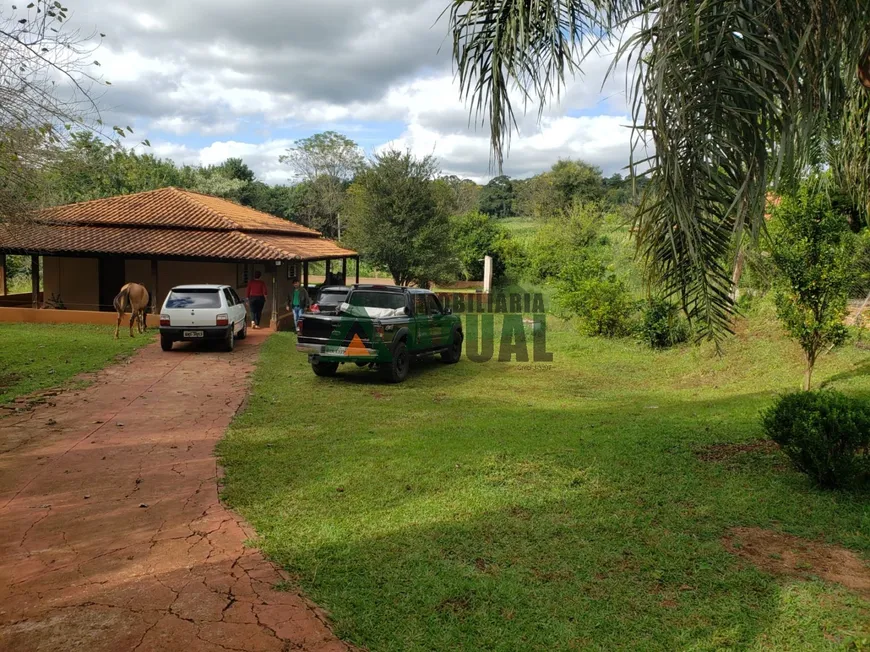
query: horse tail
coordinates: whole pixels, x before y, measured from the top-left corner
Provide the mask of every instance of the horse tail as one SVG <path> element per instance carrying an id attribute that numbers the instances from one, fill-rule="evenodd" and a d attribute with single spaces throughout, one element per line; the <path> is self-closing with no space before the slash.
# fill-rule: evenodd
<path id="1" fill-rule="evenodd" d="M 129 295 L 129 285 L 125 285 L 115 298 L 113 304 L 116 310 L 120 313 L 126 312 L 130 304 Z"/>

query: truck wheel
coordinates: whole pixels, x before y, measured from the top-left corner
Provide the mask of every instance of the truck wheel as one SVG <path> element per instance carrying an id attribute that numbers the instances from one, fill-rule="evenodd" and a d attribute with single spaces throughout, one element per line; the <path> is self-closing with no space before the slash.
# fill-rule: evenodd
<path id="1" fill-rule="evenodd" d="M 448 349 L 441 353 L 441 361 L 448 364 L 455 364 L 461 359 L 463 337 L 461 331 L 455 329 L 452 334 L 451 343 Z"/>
<path id="2" fill-rule="evenodd" d="M 384 377 L 388 382 L 395 383 L 400 383 L 405 379 L 408 373 L 410 362 L 408 351 L 405 342 L 400 342 L 394 348 L 391 362 L 382 364 L 380 369 Z"/>
<path id="3" fill-rule="evenodd" d="M 171 351 L 173 347 L 173 340 L 169 337 L 165 335 L 161 335 L 160 339 L 161 347 L 163 351 Z"/>
<path id="4" fill-rule="evenodd" d="M 320 361 L 318 362 L 312 362 L 311 365 L 313 372 L 320 377 L 329 377 L 334 376 L 338 367 L 338 362 L 326 362 Z"/>
<path id="5" fill-rule="evenodd" d="M 233 327 L 231 326 L 228 332 L 224 342 L 224 350 L 228 352 L 232 352 L 234 348 L 235 340 Z"/>

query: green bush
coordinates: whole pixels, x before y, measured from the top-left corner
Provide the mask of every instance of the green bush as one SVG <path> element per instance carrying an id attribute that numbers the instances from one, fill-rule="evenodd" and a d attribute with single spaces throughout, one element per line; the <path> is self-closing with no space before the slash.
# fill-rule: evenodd
<path id="1" fill-rule="evenodd" d="M 645 302 L 638 329 L 638 334 L 641 340 L 653 348 L 660 349 L 665 349 L 688 340 L 691 333 L 688 323 L 682 316 L 678 307 L 666 301 L 659 299 L 652 299 Z"/>
<path id="2" fill-rule="evenodd" d="M 634 309 L 632 300 L 624 284 L 597 259 L 588 255 L 581 255 L 563 269 L 558 279 L 555 300 L 562 317 L 579 317 L 582 329 L 586 334 L 596 336 L 616 337 L 628 335 L 631 331 L 631 320 Z"/>
<path id="3" fill-rule="evenodd" d="M 545 282 L 558 278 L 582 251 L 596 243 L 599 238 L 598 228 L 603 217 L 599 206 L 594 204 L 578 204 L 574 205 L 569 215 L 556 217 L 547 221 L 538 231 L 529 243 L 527 251 L 527 267 L 530 280 L 537 282 Z"/>
<path id="4" fill-rule="evenodd" d="M 870 403 L 832 391 L 790 393 L 778 399 L 775 405 L 762 414 L 762 423 L 765 431 L 783 450 L 797 469 L 807 474 L 822 487 L 831 488 L 854 487 L 867 484 L 870 471 Z"/>

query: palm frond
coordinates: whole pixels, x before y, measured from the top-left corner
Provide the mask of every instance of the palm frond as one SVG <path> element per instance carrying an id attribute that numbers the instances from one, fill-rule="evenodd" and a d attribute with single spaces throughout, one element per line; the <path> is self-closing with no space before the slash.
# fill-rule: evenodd
<path id="1" fill-rule="evenodd" d="M 632 169 L 650 176 L 637 217 L 638 248 L 648 263 L 649 274 L 669 295 L 678 295 L 702 334 L 716 339 L 729 330 L 733 309 L 731 298 L 731 244 L 747 227 L 753 235 L 762 229 L 766 193 L 770 190 L 789 191 L 809 167 L 825 162 L 849 140 L 853 159 L 851 179 L 864 175 L 860 192 L 870 192 L 866 113 L 856 106 L 851 129 L 839 130 L 848 98 L 867 103 L 849 91 L 870 30 L 870 2 L 858 0 L 456 0 L 450 7 L 456 60 L 463 95 L 472 99 L 472 111 L 489 119 L 494 162 L 500 164 L 516 122 L 508 91 L 515 85 L 529 98 L 545 103 L 560 89 L 566 72 L 578 71 L 590 43 L 617 38 L 627 25 L 632 28 L 619 48 L 618 58 L 634 66 L 634 85 L 630 88 L 633 120 Z"/>

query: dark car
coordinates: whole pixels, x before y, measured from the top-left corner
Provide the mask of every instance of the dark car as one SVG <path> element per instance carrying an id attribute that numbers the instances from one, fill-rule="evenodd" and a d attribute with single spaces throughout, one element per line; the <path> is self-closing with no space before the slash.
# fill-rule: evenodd
<path id="1" fill-rule="evenodd" d="M 309 309 L 311 312 L 329 315 L 333 315 L 337 314 L 338 308 L 346 299 L 351 290 L 351 286 L 322 286 L 317 292 L 313 301 Z"/>
<path id="2" fill-rule="evenodd" d="M 401 382 L 407 375 L 411 359 L 438 354 L 445 363 L 457 363 L 461 356 L 463 334 L 461 320 L 448 309 L 443 308 L 437 296 L 429 290 L 391 286 L 353 285 L 346 298 L 338 307 L 336 314 L 305 313 L 297 325 L 298 334 L 297 351 L 309 353 L 309 361 L 315 374 L 319 376 L 333 376 L 340 364 L 347 363 L 376 367 L 389 382 Z"/>

